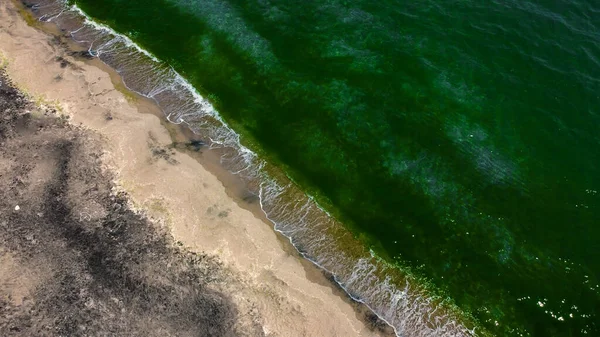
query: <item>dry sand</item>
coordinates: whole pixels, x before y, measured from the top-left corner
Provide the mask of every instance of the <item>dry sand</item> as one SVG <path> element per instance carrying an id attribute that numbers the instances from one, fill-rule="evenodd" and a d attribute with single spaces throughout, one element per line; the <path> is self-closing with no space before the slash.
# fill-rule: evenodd
<path id="1" fill-rule="evenodd" d="M 229 295 L 232 275 L 216 258 L 202 254 L 194 254 L 176 246 L 164 228 L 156 226 L 141 214 L 134 212 L 128 207 L 126 195 L 112 193 L 112 173 L 101 169 L 101 144 L 96 134 L 69 124 L 66 119 L 58 117 L 55 110 L 38 108 L 11 86 L 0 71 L 0 110 L 2 114 L 0 121 L 0 264 L 0 336 L 116 336 L 259 336 L 264 334 L 255 316 L 241 314 Z"/>
<path id="2" fill-rule="evenodd" d="M 236 197 L 235 184 L 218 175 L 219 168 L 203 166 L 192 153 L 173 147 L 173 139 L 183 137 L 165 127 L 151 103 L 115 88 L 120 86 L 115 74 L 97 61 L 78 58 L 54 37 L 27 24 L 11 1 L 2 0 L 0 4 L 0 54 L 7 60 L 6 73 L 16 86 L 27 93 L 39 104 L 56 107 L 77 129 L 95 141 L 93 147 L 78 139 L 76 148 L 98 148 L 69 161 L 88 167 L 91 155 L 102 172 L 89 173 L 91 177 L 110 177 L 111 184 L 99 183 L 105 190 L 97 196 L 97 200 L 77 201 L 94 181 L 85 180 L 86 171 L 77 172 L 77 164 L 71 164 L 84 183 L 45 176 L 45 171 L 58 171 L 60 156 L 49 157 L 46 170 L 43 161 L 30 163 L 31 171 L 22 179 L 27 180 L 31 190 L 23 198 L 21 207 L 27 214 L 27 207 L 48 207 L 50 201 L 30 200 L 36 187 L 41 196 L 59 184 L 72 186 L 64 197 L 72 199 L 68 205 L 74 228 L 102 222 L 114 212 L 109 193 L 128 212 L 126 217 L 143 216 L 128 209 L 137 210 L 151 219 L 146 240 L 155 245 L 169 247 L 170 237 L 183 248 L 160 248 L 156 254 L 150 249 L 140 256 L 110 255 L 113 259 L 124 258 L 120 263 L 139 283 L 152 285 L 150 293 L 163 300 L 146 299 L 150 304 L 139 305 L 136 310 L 154 304 L 167 308 L 136 316 L 130 333 L 141 334 L 156 328 L 168 335 L 209 335 L 210 325 L 189 312 L 188 306 L 208 298 L 208 306 L 223 307 L 217 311 L 221 323 L 213 331 L 227 331 L 227 335 L 306 336 L 387 336 L 391 332 L 361 306 L 349 300 L 328 278 L 309 262 L 303 260 L 256 210 L 256 200 L 245 201 Z M 21 306 L 28 301 L 34 301 L 46 279 L 56 277 L 47 266 L 54 266 L 61 256 L 27 259 L 10 250 L 6 242 L 0 242 L 0 296 L 12 298 L 11 306 Z M 200 280 L 202 291 L 196 292 L 192 281 L 175 275 L 192 273 L 176 266 L 185 264 L 192 251 L 202 257 L 199 269 L 211 271 L 200 276 L 214 274 L 214 281 Z M 72 256 L 86 256 L 89 252 L 63 233 L 60 239 L 68 243 L 51 251 L 68 259 Z M 182 301 L 181 320 L 171 317 L 179 315 L 177 309 L 169 315 L 169 308 L 176 306 L 175 297 Z M 1 204 L 0 215 L 13 214 L 15 205 Z M 115 295 L 116 304 L 136 302 L 129 295 L 124 298 Z M 19 130 L 22 143 L 36 132 Z M 4 157 L 0 162 L 0 170 L 13 172 L 1 166 L 15 164 Z M 85 334 L 75 326 L 72 333 L 95 335 L 89 329 Z M 80 326 L 92 328 L 98 324 L 78 322 Z M 194 331 L 194 321 L 207 329 Z M 161 239 L 160 228 L 167 228 L 166 238 Z M 72 246 L 83 252 L 78 255 L 67 249 Z M 123 191 L 127 197 L 115 196 L 114 190 Z M 13 156 L 18 156 L 19 147 L 13 144 Z M 135 268 L 128 265 L 131 259 L 139 262 Z M 186 299 L 185 293 L 194 293 L 193 299 Z M 60 135 L 69 139 L 78 135 Z M 168 283 L 170 288 L 155 286 Z M 100 244 L 96 249 L 110 249 Z M 125 240 L 123 245 L 136 245 Z M 94 287 L 82 280 L 85 287 Z M 104 271 L 111 275 L 116 271 Z M 142 290 L 135 288 L 133 294 Z"/>

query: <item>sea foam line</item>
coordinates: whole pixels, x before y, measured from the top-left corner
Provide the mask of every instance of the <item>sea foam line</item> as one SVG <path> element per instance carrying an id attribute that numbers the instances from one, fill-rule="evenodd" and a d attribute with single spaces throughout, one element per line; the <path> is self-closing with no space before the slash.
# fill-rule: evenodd
<path id="1" fill-rule="evenodd" d="M 432 299 L 420 297 L 421 291 L 412 291 L 415 287 L 406 280 L 406 287 L 401 290 L 396 285 L 392 285 L 389 276 L 383 279 L 371 273 L 381 270 L 382 266 L 372 251 L 357 261 L 347 261 L 352 273 L 344 279 L 332 269 L 324 265 L 344 262 L 345 255 L 333 257 L 311 256 L 296 245 L 294 233 L 311 230 L 311 224 L 307 223 L 312 207 L 316 207 L 326 218 L 325 223 L 335 219 L 308 193 L 302 192 L 307 201 L 301 208 L 292 215 L 293 219 L 286 218 L 281 220 L 273 218 L 282 215 L 275 207 L 273 212 L 268 212 L 266 203 L 277 199 L 289 189 L 293 187 L 293 181 L 285 187 L 274 181 L 263 169 L 267 164 L 248 148 L 241 144 L 240 135 L 233 131 L 209 102 L 186 80 L 172 67 L 168 66 L 170 75 L 170 87 L 158 87 L 145 94 L 130 87 L 123 81 L 124 85 L 130 90 L 152 99 L 161 107 L 157 95 L 178 85 L 185 89 L 193 97 L 193 102 L 202 108 L 197 113 L 202 116 L 208 115 L 218 122 L 217 138 L 208 137 L 212 143 L 224 147 L 231 147 L 240 157 L 246 167 L 234 173 L 241 174 L 253 170 L 245 178 L 251 179 L 260 178 L 258 194 L 261 210 L 273 225 L 275 230 L 285 236 L 301 255 L 318 267 L 332 274 L 335 282 L 354 300 L 364 304 L 383 321 L 392 327 L 397 337 L 404 333 L 431 336 L 473 336 L 476 332 L 452 321 L 432 329 L 423 320 L 424 315 L 430 315 L 438 310 L 437 304 L 433 311 L 427 308 Z M 53 21 L 69 10 L 83 18 L 83 25 L 78 31 L 86 27 L 90 27 L 113 37 L 106 45 L 120 42 L 145 56 L 158 67 L 166 65 L 155 56 L 135 43 L 128 37 L 115 31 L 110 27 L 95 21 L 76 5 L 67 6 L 66 1 L 60 0 L 64 6 L 60 12 L 55 15 L 43 15 L 44 21 Z M 163 110 L 168 120 L 176 124 L 184 124 L 194 130 L 193 126 L 180 115 L 174 119 L 169 118 L 175 113 Z M 383 292 L 388 294 L 383 296 L 392 302 L 379 309 L 375 307 L 377 299 L 372 297 Z M 90 54 L 95 56 L 108 65 L 101 57 L 103 44 L 99 46 L 94 54 L 93 41 L 89 48 Z M 368 283 L 358 285 L 358 292 L 364 292 L 366 287 L 371 293 L 355 296 L 357 289 L 349 289 L 361 280 Z M 328 244 L 333 238 L 322 237 L 313 239 L 317 243 Z M 286 203 L 283 207 L 285 211 L 290 207 L 294 212 L 294 206 Z M 288 229 L 290 221 L 296 226 L 292 229 Z M 416 328 L 415 324 L 420 327 L 418 332 L 409 329 Z M 377 285 L 376 289 L 370 289 L 374 281 Z M 402 311 L 403 316 L 396 312 L 396 308 Z M 407 331 L 407 324 L 411 325 Z M 410 316 L 420 316 L 415 318 Z"/>
<path id="2" fill-rule="evenodd" d="M 75 4 L 72 4 L 68 9 L 78 14 L 84 18 L 84 24 L 94 27 L 98 30 L 106 32 L 112 35 L 117 36 L 127 43 L 127 45 L 134 48 L 139 52 L 150 58 L 153 61 L 157 63 L 161 63 L 160 60 L 148 51 L 142 48 L 125 35 L 118 33 L 108 26 L 97 22 L 93 20 L 81 9 Z M 49 22 L 63 14 L 65 9 L 55 16 L 47 20 L 43 20 L 40 17 L 40 20 L 44 21 Z"/>
<path id="3" fill-rule="evenodd" d="M 242 152 L 245 158 L 249 157 L 253 158 L 257 157 L 255 153 L 245 146 L 241 144 L 240 137 L 223 119 L 213 106 L 198 92 L 196 88 L 192 85 L 171 66 L 168 65 L 179 85 L 183 86 L 188 92 L 192 94 L 194 98 L 194 102 L 208 108 L 210 115 L 221 123 L 221 127 L 225 128 L 227 132 L 233 136 L 233 144 L 228 144 L 225 142 L 215 139 L 211 139 L 211 142 L 224 146 L 233 147 Z M 158 65 L 162 65 L 165 63 L 160 61 L 157 57 L 137 44 L 124 34 L 119 33 L 107 25 L 95 21 L 76 4 L 72 4 L 68 9 L 78 14 L 85 19 L 83 24 L 117 37 L 125 43 L 127 47 L 132 47 L 137 51 L 141 53 Z M 176 120 L 169 119 L 169 122 L 176 124 L 182 124 L 190 125 L 184 120 L 180 118 Z M 154 99 L 153 97 L 137 91 L 129 87 L 124 83 L 125 86 L 130 90 L 148 98 Z M 60 13 L 44 21 L 49 22 L 63 14 L 66 10 L 62 10 Z M 99 55 L 90 54 L 97 57 Z M 66 4 L 66 0 L 62 3 Z"/>
<path id="4" fill-rule="evenodd" d="M 298 250 L 293 241 L 292 237 L 283 231 L 277 228 L 277 224 L 274 220 L 270 218 L 269 214 L 265 210 L 263 203 L 263 188 L 261 184 L 259 196 L 259 201 L 261 208 L 261 210 L 265 216 L 274 226 L 274 230 L 282 235 L 287 238 L 291 245 L 295 247 L 299 254 L 305 259 L 309 261 L 319 268 L 323 270 L 332 274 L 334 282 L 351 298 L 355 301 L 361 303 L 366 306 L 380 319 L 393 329 L 396 336 L 401 337 L 396 327 L 391 323 L 383 317 L 366 302 L 362 299 L 354 296 L 338 278 L 338 276 L 330 271 L 325 267 L 302 251 Z M 312 196 L 307 194 L 311 202 L 314 202 L 322 210 L 329 216 L 331 215 L 326 211 L 316 202 Z"/>

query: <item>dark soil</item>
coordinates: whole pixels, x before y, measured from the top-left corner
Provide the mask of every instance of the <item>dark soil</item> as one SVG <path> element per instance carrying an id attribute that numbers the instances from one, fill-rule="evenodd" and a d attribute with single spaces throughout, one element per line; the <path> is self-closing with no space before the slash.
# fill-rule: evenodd
<path id="1" fill-rule="evenodd" d="M 92 135 L 69 125 L 53 111 L 40 111 L 8 83 L 4 75 L 0 75 L 0 272 L 18 273 L 19 269 L 31 271 L 26 274 L 29 285 L 21 302 L 13 298 L 12 286 L 0 282 L 0 336 L 233 336 L 251 334 L 235 329 L 238 311 L 226 294 L 216 290 L 224 275 L 222 265 L 213 257 L 188 252 L 176 246 L 167 233 L 129 208 L 125 196 L 113 194 L 110 175 L 100 169 L 100 152 Z M 9 256 L 18 263 L 16 268 L 2 268 L 2 263 Z"/>

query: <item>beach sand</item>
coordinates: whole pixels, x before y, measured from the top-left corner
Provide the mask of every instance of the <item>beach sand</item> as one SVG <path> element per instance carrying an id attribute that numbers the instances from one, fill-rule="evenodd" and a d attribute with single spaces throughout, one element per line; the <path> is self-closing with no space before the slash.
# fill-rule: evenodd
<path id="1" fill-rule="evenodd" d="M 246 198 L 243 187 L 216 163 L 217 154 L 184 146 L 190 140 L 179 126 L 167 125 L 154 103 L 125 90 L 117 75 L 96 59 L 86 60 L 70 49 L 68 43 L 51 34 L 52 28 L 24 19 L 18 4 L 4 0 L 0 4 L 0 58 L 6 60 L 5 73 L 33 103 L 19 109 L 34 109 L 28 115 L 23 112 L 8 118 L 18 124 L 27 115 L 26 127 L 8 126 L 16 139 L 0 153 L 0 180 L 6 182 L 0 213 L 7 226 L 23 224 L 18 238 L 10 236 L 17 232 L 5 230 L 0 243 L 0 307 L 14 313 L 0 319 L 0 328 L 15 335 L 22 335 L 18 312 L 34 307 L 40 320 L 29 324 L 32 333 L 45 335 L 93 335 L 113 332 L 103 329 L 101 322 L 111 322 L 116 334 L 141 335 L 177 335 L 350 336 L 391 336 L 391 330 L 362 305 L 352 301 L 322 272 L 308 261 L 302 259 L 285 238 L 277 234 L 261 212 L 256 198 Z M 131 233 L 111 239 L 110 228 L 105 228 L 109 217 L 111 226 L 123 222 Z M 77 291 L 61 289 L 57 278 L 70 276 Z M 54 295 L 82 293 L 75 303 L 83 303 L 80 308 Z M 98 269 L 91 263 L 98 253 L 114 263 Z M 47 216 L 42 209 L 68 208 L 68 215 Z M 54 316 L 67 314 L 81 319 L 69 325 Z M 39 219 L 48 230 L 42 230 L 23 219 Z M 24 192 L 13 191 L 18 185 L 12 185 L 17 178 L 23 180 Z M 20 178 L 14 169 L 20 165 L 28 168 Z M 69 142 L 69 156 L 59 148 Z M 129 290 L 127 279 L 137 285 Z M 52 326 L 63 324 L 60 332 Z M 49 193 L 61 200 L 58 205 Z M 115 286 L 107 275 L 116 278 Z M 201 314 L 193 313 L 196 304 Z M 14 210 L 18 198 L 20 210 Z M 65 220 L 70 226 L 60 227 Z M 0 119 L 8 113 L 0 111 Z M 22 159 L 18 151 L 26 151 Z M 51 126 L 39 128 L 39 123 Z"/>

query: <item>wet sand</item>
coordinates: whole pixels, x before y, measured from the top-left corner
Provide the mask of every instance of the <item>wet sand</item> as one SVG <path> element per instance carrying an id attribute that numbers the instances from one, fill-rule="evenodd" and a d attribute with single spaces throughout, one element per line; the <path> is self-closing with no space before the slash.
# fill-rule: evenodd
<path id="1" fill-rule="evenodd" d="M 4 124 L 12 134 L 5 139 L 0 161 L 2 189 L 1 220 L 8 224 L 2 228 L 0 293 L 3 299 L 2 309 L 13 313 L 0 321 L 0 327 L 11 334 L 22 335 L 25 328 L 34 335 L 40 334 L 149 334 L 154 331 L 167 335 L 370 336 L 390 335 L 390 330 L 363 306 L 351 301 L 330 279 L 308 261 L 301 259 L 286 239 L 277 234 L 261 213 L 256 199 L 244 194 L 244 185 L 218 166 L 218 152 L 209 151 L 190 142 L 193 137 L 178 126 L 166 124 L 157 107 L 147 100 L 125 91 L 117 75 L 96 59 L 84 60 L 64 41 L 49 34 L 52 28 L 36 24 L 43 32 L 28 25 L 12 2 L 4 1 L 0 4 L 0 52 L 7 61 L 6 74 L 34 102 L 26 103 L 7 119 L 17 124 Z M 23 318 L 33 308 L 41 308 L 33 315 Z M 20 203 L 20 211 L 14 211 L 15 201 Z M 2 119 L 12 112 L 0 111 Z M 40 129 L 38 123 L 52 125 Z M 16 167 L 28 168 L 20 174 Z M 191 308 L 203 309 L 196 314 Z"/>

